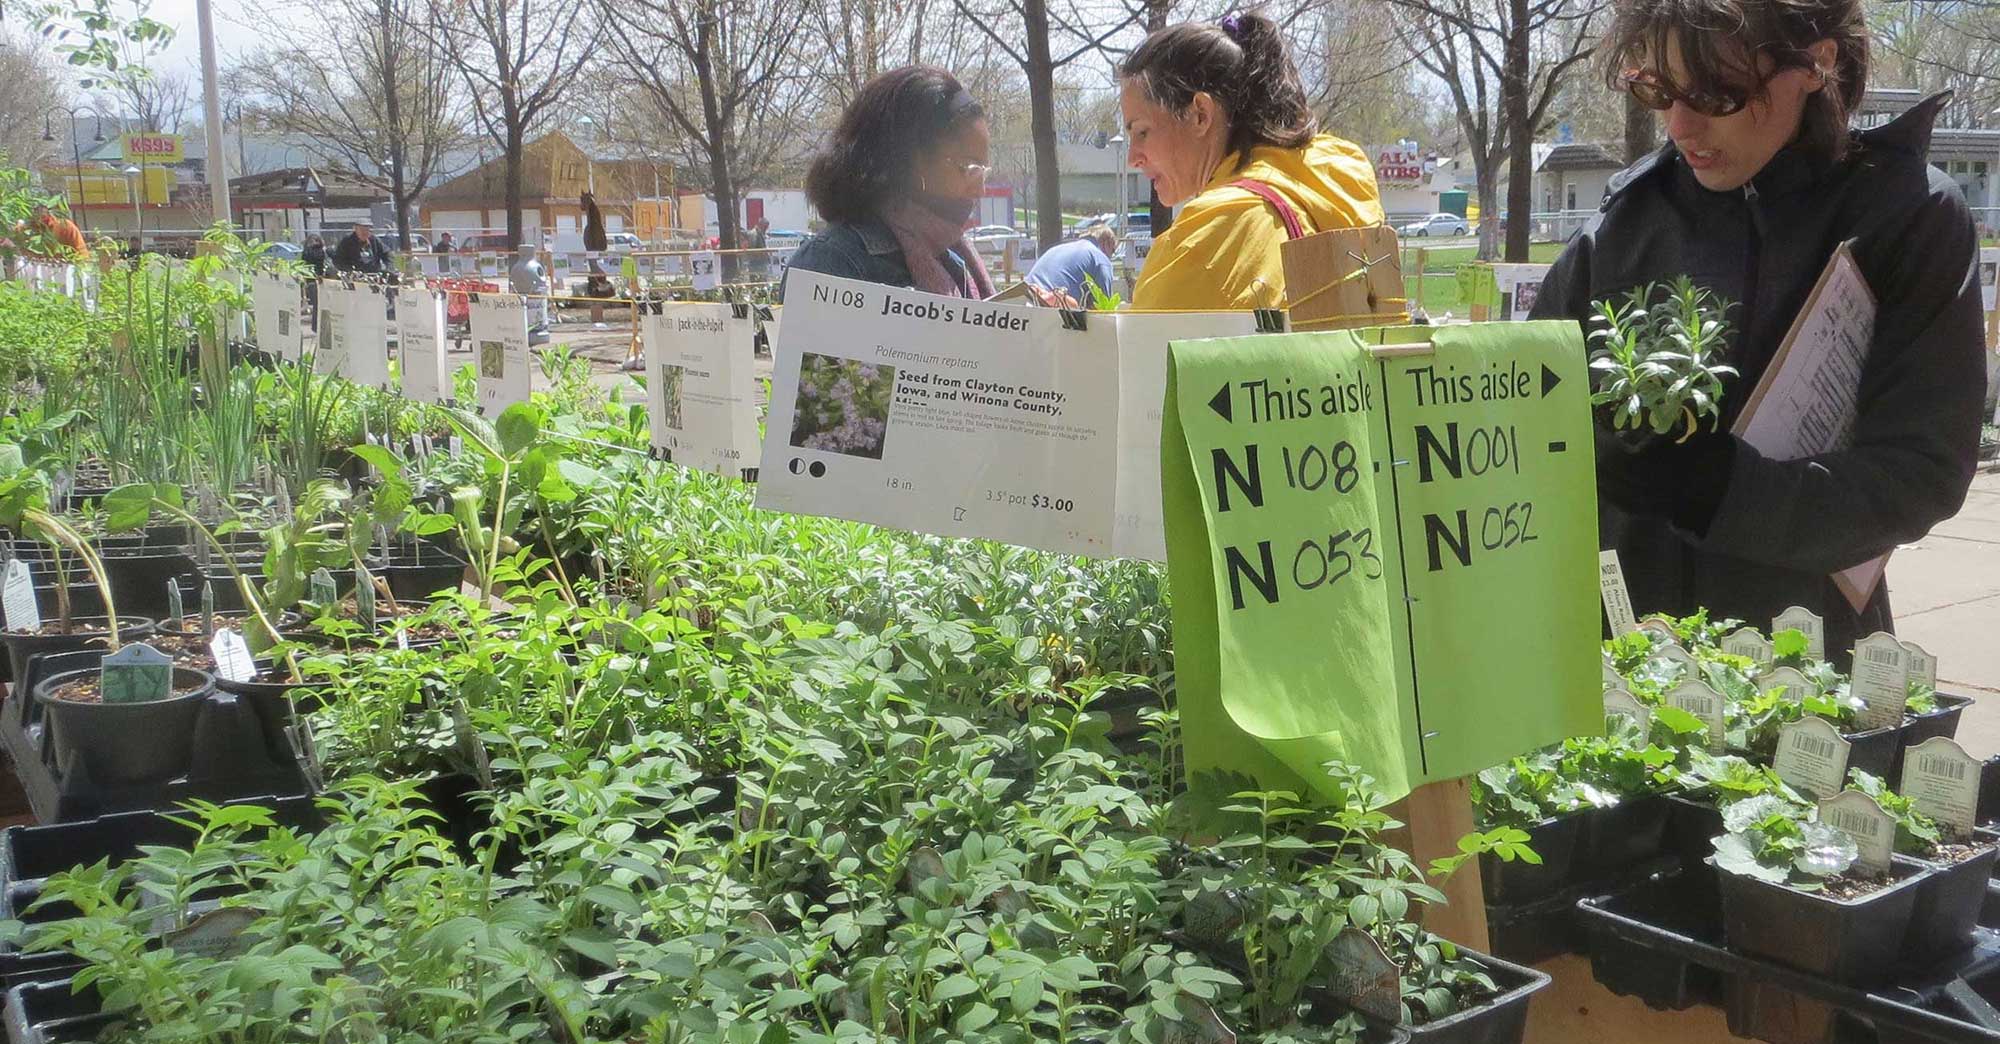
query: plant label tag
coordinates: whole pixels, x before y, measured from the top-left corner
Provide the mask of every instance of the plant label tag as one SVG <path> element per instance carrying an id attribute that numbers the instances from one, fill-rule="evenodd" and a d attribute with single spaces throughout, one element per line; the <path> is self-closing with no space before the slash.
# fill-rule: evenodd
<path id="1" fill-rule="evenodd" d="M 1623 718 L 1631 722 L 1637 729 L 1642 739 L 1650 734 L 1651 710 L 1622 687 L 1607 688 L 1603 695 L 1604 714 L 1609 732 L 1611 719 Z"/>
<path id="2" fill-rule="evenodd" d="M 410 645 L 407 631 L 399 629 L 396 634 L 396 644 L 398 649 L 402 651 L 409 651 Z"/>
<path id="3" fill-rule="evenodd" d="M 1854 868 L 1864 874 L 1874 875 L 1885 874 L 1890 870 L 1895 828 L 1895 822 L 1872 797 L 1857 790 L 1847 790 L 1835 796 L 1822 800 L 1818 807 L 1821 821 L 1853 838 L 1860 851 Z"/>
<path id="4" fill-rule="evenodd" d="M 220 960 L 238 956 L 247 951 L 250 941 L 242 934 L 263 915 L 258 910 L 245 907 L 223 907 L 195 917 L 184 928 L 164 934 L 160 940 L 163 947 L 177 954 L 185 954 Z"/>
<path id="5" fill-rule="evenodd" d="M 203 635 L 214 634 L 215 595 L 212 583 L 204 580 L 200 594 L 200 601 L 201 627 Z"/>
<path id="6" fill-rule="evenodd" d="M 101 672 L 101 697 L 104 704 L 154 702 L 166 699 L 171 694 L 172 664 L 169 657 L 148 645 L 135 643 L 127 645 L 103 658 Z"/>
<path id="7" fill-rule="evenodd" d="M 0 612 L 4 612 L 7 628 L 18 631 L 40 631 L 41 621 L 31 568 L 25 560 L 11 557 L 5 565 L 4 574 L 0 574 Z"/>
<path id="8" fill-rule="evenodd" d="M 1616 636 L 1631 632 L 1638 628 L 1618 555 L 1615 550 L 1600 551 L 1599 563 L 1601 596 L 1612 635 Z"/>
<path id="9" fill-rule="evenodd" d="M 1640 623 L 1637 629 L 1649 633 L 1655 640 L 1656 651 L 1662 643 L 1679 646 L 1679 637 L 1671 622 L 1655 615 L 1648 618 Z"/>
<path id="10" fill-rule="evenodd" d="M 166 582 L 167 593 L 166 598 L 168 609 L 168 616 L 172 630 L 180 630 L 184 624 L 185 616 L 184 602 L 178 581 L 170 580 Z"/>
<path id="11" fill-rule="evenodd" d="M 1602 665 L 1602 684 L 1607 688 L 1620 688 L 1626 684 L 1625 680 L 1611 663 L 1605 661 Z"/>
<path id="12" fill-rule="evenodd" d="M 1667 693 L 1666 703 L 1690 714 L 1703 722 L 1708 732 L 1708 746 L 1712 753 L 1724 750 L 1726 724 L 1724 702 L 1716 691 L 1702 681 L 1684 681 Z"/>
<path id="13" fill-rule="evenodd" d="M 1663 660 L 1681 665 L 1682 671 L 1681 677 L 1685 679 L 1696 679 L 1700 677 L 1696 658 L 1685 649 L 1677 644 L 1664 644 L 1655 646 L 1650 658 L 1657 660 Z"/>
<path id="14" fill-rule="evenodd" d="M 476 778 L 483 789 L 492 789 L 492 771 L 486 744 L 472 724 L 462 698 L 452 704 L 451 713 L 455 736 L 461 750 L 473 764 Z"/>
<path id="15" fill-rule="evenodd" d="M 1766 693 L 1781 686 L 1785 689 L 1785 694 L 1788 698 L 1802 700 L 1809 696 L 1819 695 L 1819 688 L 1805 675 L 1793 667 L 1780 667 L 1763 676 L 1758 683 L 1759 693 Z"/>
<path id="16" fill-rule="evenodd" d="M 424 437 L 420 434 L 413 434 L 410 439 L 412 454 L 420 459 L 428 455 L 424 445 Z"/>
<path id="17" fill-rule="evenodd" d="M 1860 641 L 1855 647 L 1850 692 L 1865 703 L 1859 715 L 1859 724 L 1865 729 L 1885 728 L 1900 724 L 1904 716 L 1908 695 L 1908 655 L 1902 645 L 1895 637 L 1884 632 L 1877 632 Z"/>
<path id="18" fill-rule="evenodd" d="M 1823 618 L 1804 607 L 1792 606 L 1773 619 L 1772 632 L 1797 629 L 1807 638 L 1806 656 L 1813 660 L 1825 660 L 1824 636 L 1825 632 Z"/>
<path id="19" fill-rule="evenodd" d="M 376 626 L 377 619 L 375 593 L 371 579 L 363 569 L 357 566 L 354 571 L 355 587 L 355 597 L 357 616 L 362 626 L 371 630 Z"/>
<path id="20" fill-rule="evenodd" d="M 1223 1022 L 1210 1003 L 1182 990 L 1175 995 L 1176 1018 L 1162 1021 L 1159 1038 L 1161 1044 L 1236 1044 L 1238 1037 Z M 856 1012 L 864 1020 L 868 1017 L 866 1010 Z"/>
<path id="21" fill-rule="evenodd" d="M 1325 954 L 1331 973 L 1329 986 L 1334 995 L 1361 1012 L 1393 1023 L 1401 1019 L 1401 987 L 1398 967 L 1384 952 L 1379 943 L 1364 930 L 1350 926 L 1340 932 L 1326 948 Z"/>
<path id="22" fill-rule="evenodd" d="M 332 607 L 337 600 L 337 585 L 331 574 L 324 566 L 313 572 L 309 578 L 309 592 L 311 600 L 324 608 Z"/>
<path id="23" fill-rule="evenodd" d="M 291 504 L 290 492 L 287 483 L 282 475 L 274 477 L 275 499 L 280 512 L 288 512 Z"/>
<path id="24" fill-rule="evenodd" d="M 1934 691 L 1937 680 L 1937 660 L 1919 645 L 1913 642 L 1902 641 L 1908 664 L 1908 679 Z"/>
<path id="25" fill-rule="evenodd" d="M 456 458 L 462 455 L 463 449 L 463 444 L 461 436 L 453 435 L 448 438 L 447 443 L 447 448 L 448 456 Z"/>
<path id="26" fill-rule="evenodd" d="M 1743 627 L 1725 637 L 1720 646 L 1725 653 L 1747 658 L 1756 663 L 1760 669 L 1767 670 L 1772 667 L 1775 657 L 1772 643 L 1754 628 Z"/>
<path id="27" fill-rule="evenodd" d="M 1844 787 L 1851 745 L 1830 722 L 1815 715 L 1809 715 L 1797 721 L 1786 724 L 1780 728 L 1774 765 L 1776 772 L 1785 783 L 1814 797 L 1835 795 Z"/>
<path id="28" fill-rule="evenodd" d="M 1947 827 L 1947 832 L 1956 838 L 1971 834 L 1975 825 L 1983 763 L 1967 753 L 1953 738 L 1931 737 L 1906 751 L 1900 792 L 1911 800 L 1916 809 Z"/>
<path id="29" fill-rule="evenodd" d="M 256 670 L 247 642 L 239 632 L 233 629 L 225 628 L 217 632 L 210 643 L 210 650 L 216 665 L 218 677 L 233 682 L 248 682 L 255 676 Z"/>

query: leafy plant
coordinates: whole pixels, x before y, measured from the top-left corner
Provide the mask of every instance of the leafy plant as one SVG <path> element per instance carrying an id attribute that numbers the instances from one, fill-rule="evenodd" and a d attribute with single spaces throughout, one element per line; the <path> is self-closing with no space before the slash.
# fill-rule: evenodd
<path id="1" fill-rule="evenodd" d="M 1770 793 L 1751 797 L 1723 808 L 1725 834 L 1712 839 L 1718 868 L 1771 883 L 1788 885 L 1802 891 L 1816 891 L 1851 868 L 1859 855 L 1855 841 L 1845 833 L 1818 821 L 1811 806 Z"/>
<path id="2" fill-rule="evenodd" d="M 1945 840 L 1941 826 L 1937 821 L 1917 810 L 1912 800 L 1891 790 L 1882 779 L 1860 769 L 1849 769 L 1847 785 L 1873 798 L 1881 809 L 1896 820 L 1896 850 L 1906 855 L 1927 859 L 1934 857 L 1936 850 Z"/>
<path id="3" fill-rule="evenodd" d="M 1666 284 L 1646 283 L 1628 293 L 1622 303 L 1599 301 L 1590 338 L 1594 345 L 1589 365 L 1596 381 L 1592 404 L 1612 407 L 1612 426 L 1619 430 L 1644 428 L 1660 436 L 1682 428 L 1682 441 L 1693 434 L 1704 420 L 1719 424 L 1723 378 L 1736 376 L 1736 369 L 1713 362 L 1726 348 L 1730 324 L 1726 317 L 1732 305 L 1695 284 L 1688 276 L 1681 276 Z"/>

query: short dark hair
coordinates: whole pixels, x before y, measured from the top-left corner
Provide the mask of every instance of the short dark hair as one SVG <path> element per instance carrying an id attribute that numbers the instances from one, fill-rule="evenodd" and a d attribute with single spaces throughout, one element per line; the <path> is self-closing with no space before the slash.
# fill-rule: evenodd
<path id="1" fill-rule="evenodd" d="M 1154 31 L 1122 64 L 1120 75 L 1137 80 L 1151 101 L 1177 114 L 1184 111 L 1198 93 L 1205 92 L 1214 97 L 1230 122 L 1227 150 L 1246 153 L 1258 144 L 1294 148 L 1304 146 L 1318 131 L 1318 123 L 1277 24 L 1254 12 L 1227 15 L 1220 23 L 1187 22 Z"/>
<path id="2" fill-rule="evenodd" d="M 1824 39 L 1836 43 L 1834 67 L 1825 70 L 1824 86 L 1807 98 L 1799 140 L 1805 148 L 1829 161 L 1843 156 L 1849 143 L 1848 118 L 1864 97 L 1871 48 L 1862 0 L 1616 0 L 1603 72 L 1609 85 L 1620 88 L 1622 72 L 1648 61 L 1655 63 L 1654 72 L 1665 79 L 1664 57 L 1670 40 L 1678 43 L 1689 83 L 1671 85 L 1682 92 L 1711 92 L 1756 82 L 1761 96 L 1769 80 L 1754 68 L 1757 55 L 1772 59 L 1776 70 L 1815 67 L 1807 47 Z"/>
<path id="3" fill-rule="evenodd" d="M 984 117 L 984 111 L 950 72 L 932 66 L 910 65 L 884 72 L 867 81 L 845 109 L 826 147 L 813 158 L 806 179 L 806 194 L 823 219 L 830 223 L 852 223 L 873 218 L 884 201 L 913 187 L 916 157 L 946 136 Z"/>

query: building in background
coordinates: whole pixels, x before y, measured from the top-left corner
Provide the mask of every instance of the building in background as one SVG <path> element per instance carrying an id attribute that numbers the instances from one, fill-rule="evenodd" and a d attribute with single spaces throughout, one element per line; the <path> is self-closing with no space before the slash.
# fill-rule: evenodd
<path id="1" fill-rule="evenodd" d="M 592 156 L 562 132 L 552 132 L 524 146 L 522 200 L 524 229 L 529 238 L 557 250 L 580 250 L 583 219 L 580 198 L 585 191 L 592 191 L 610 233 L 632 231 L 636 225 L 634 204 L 672 192 L 673 167 L 665 162 Z M 505 232 L 507 224 L 504 158 L 494 158 L 432 188 L 421 201 L 417 222 L 430 236 L 449 229 L 463 243 L 468 235 Z"/>

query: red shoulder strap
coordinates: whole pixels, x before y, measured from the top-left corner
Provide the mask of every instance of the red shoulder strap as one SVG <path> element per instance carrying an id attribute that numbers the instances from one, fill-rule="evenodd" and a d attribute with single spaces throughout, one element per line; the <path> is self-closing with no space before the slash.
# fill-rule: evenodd
<path id="1" fill-rule="evenodd" d="M 1231 182 L 1233 186 L 1249 192 L 1263 200 L 1275 210 L 1286 230 L 1288 239 L 1298 239 L 1305 235 L 1304 227 L 1297 213 L 1285 198 L 1267 183 L 1252 178 L 1242 178 Z"/>

